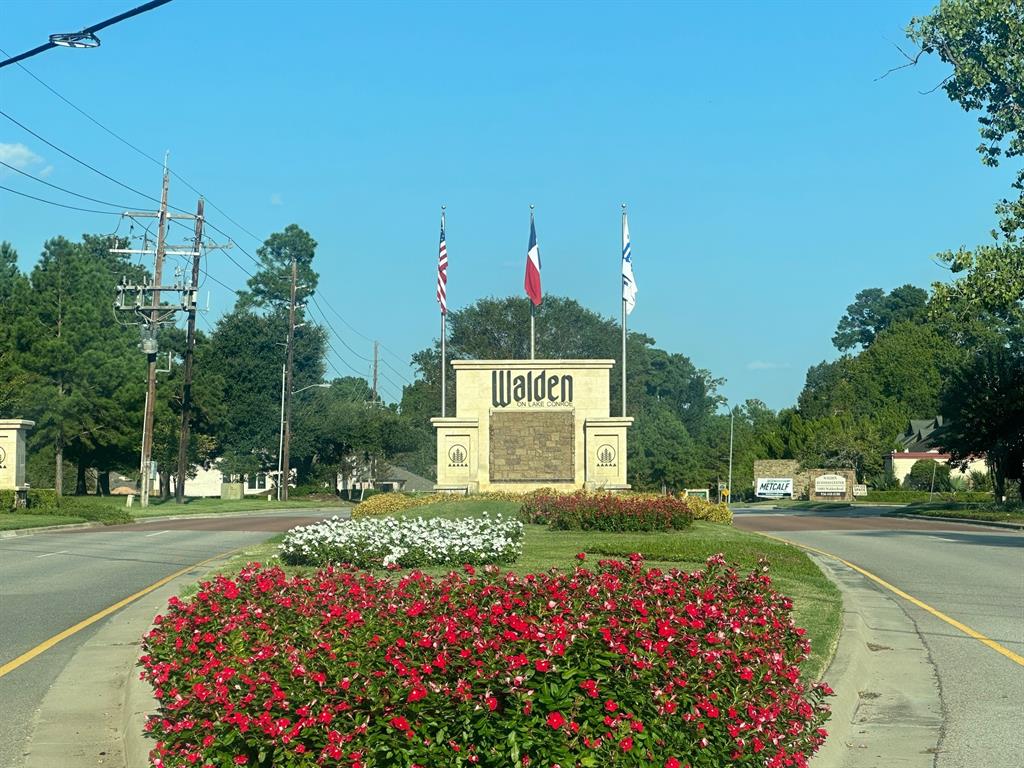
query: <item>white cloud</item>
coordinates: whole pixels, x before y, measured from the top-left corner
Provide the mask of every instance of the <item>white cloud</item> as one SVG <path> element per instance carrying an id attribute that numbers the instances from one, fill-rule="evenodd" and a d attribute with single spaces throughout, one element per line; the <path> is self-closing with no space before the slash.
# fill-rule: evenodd
<path id="1" fill-rule="evenodd" d="M 746 366 L 748 370 L 773 370 L 790 368 L 792 364 L 788 363 L 773 362 L 767 361 L 756 360 L 754 361 L 748 362 Z"/>
<path id="2" fill-rule="evenodd" d="M 46 165 L 38 174 L 39 177 L 44 179 L 50 176 L 54 170 L 54 165 Z"/>
<path id="3" fill-rule="evenodd" d="M 274 206 L 280 206 L 284 204 L 283 196 L 279 193 L 273 193 L 270 197 L 270 204 Z"/>
<path id="4" fill-rule="evenodd" d="M 43 163 L 43 158 L 37 155 L 26 146 L 20 143 L 0 143 L 0 160 L 20 170 L 25 170 Z"/>

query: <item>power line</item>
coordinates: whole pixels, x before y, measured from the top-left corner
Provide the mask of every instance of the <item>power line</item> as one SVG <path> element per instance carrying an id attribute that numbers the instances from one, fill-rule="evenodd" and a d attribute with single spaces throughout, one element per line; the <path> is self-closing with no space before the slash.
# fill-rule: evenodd
<path id="1" fill-rule="evenodd" d="M 368 363 L 372 363 L 372 360 L 361 355 L 344 341 L 340 334 L 334 328 L 327 319 L 326 315 L 320 307 L 315 294 L 313 294 L 310 298 L 318 310 L 324 323 L 335 335 L 342 344 L 354 355 L 359 359 Z"/>
<path id="2" fill-rule="evenodd" d="M 160 200 L 116 179 L 82 160 L 46 139 L 8 114 L 0 109 L 0 116 L 4 117 L 36 138 L 77 163 L 110 181 L 152 202 L 160 204 Z M 168 206 L 180 212 L 189 213 L 183 209 L 172 206 Z"/>
<path id="3" fill-rule="evenodd" d="M 5 112 L 0 109 L 0 114 L 7 119 L 49 146 L 86 168 L 114 183 L 148 200 L 160 204 L 159 200 L 118 180 L 86 162 L 82 160 L 41 136 Z M 374 340 L 359 331 L 346 320 L 327 300 L 321 293 L 320 298 L 324 303 L 342 322 L 347 327 L 353 332 L 365 340 L 373 342 Z M 262 267 L 262 262 L 242 247 L 235 242 L 235 246 L 257 266 Z M 257 237 L 236 222 L 229 216 L 225 213 L 221 211 L 222 214 L 255 240 L 260 240 Z M 226 237 L 231 238 L 230 234 L 212 224 L 207 221 L 207 225 L 211 229 Z M 361 359 L 370 362 L 367 358 L 363 357 L 356 352 L 343 340 L 339 334 L 335 331 L 336 335 L 351 352 Z M 254 276 L 245 269 L 229 255 L 226 254 L 229 260 L 250 277 Z M 125 140 L 121 139 L 126 144 L 150 160 L 154 159 Z M 400 360 L 400 356 L 381 343 L 380 347 L 387 351 Z M 408 382 L 406 377 L 385 361 L 384 361 L 395 373 Z M 183 209 L 169 205 L 167 207 L 183 213 L 190 213 Z M 183 179 L 181 179 L 191 190 L 198 192 L 196 188 Z M 108 129 L 104 129 L 119 139 L 121 138 Z M 87 210 L 85 209 L 77 209 L 72 206 L 61 206 L 66 208 L 70 208 L 78 210 Z M 89 117 L 85 112 L 79 109 L 79 111 Z M 211 207 L 222 210 L 214 206 L 211 202 Z M 85 197 L 74 193 L 70 193 L 78 196 Z M 103 126 L 93 119 L 98 125 Z M 68 102 L 72 107 L 76 106 Z M 62 205 L 57 203 L 52 203 L 56 205 Z M 174 218 L 170 220 L 174 223 Z M 46 203 L 51 201 L 42 201 Z M 314 292 L 314 298 L 317 292 Z M 176 173 L 172 175 L 178 176 Z M 32 196 L 24 195 L 28 197 Z"/>
<path id="4" fill-rule="evenodd" d="M 73 196 L 93 202 L 121 209 L 122 211 L 130 208 L 130 206 L 124 206 L 84 195 L 56 185 L 16 167 L 0 160 L 0 164 L 26 177 L 52 188 Z"/>
<path id="5" fill-rule="evenodd" d="M 78 207 L 65 204 L 41 198 L 0 185 L 0 189 L 27 198 L 40 202 L 59 207 L 72 210 L 90 213 L 99 214 L 120 216 L 121 213 L 114 211 L 108 211 Z"/>
<path id="6" fill-rule="evenodd" d="M 52 93 L 95 125 L 144 158 L 159 166 L 163 165 L 161 160 L 152 156 L 105 125 L 63 95 L 22 64 L 18 63 L 19 67 L 27 74 Z M 205 194 L 190 183 L 185 177 L 171 169 L 169 169 L 172 176 L 181 182 L 192 191 L 203 197 L 208 205 L 222 215 L 222 216 L 256 241 L 260 243 L 260 238 L 238 222 L 212 201 Z M 0 53 L 8 55 L 1 47 Z"/>

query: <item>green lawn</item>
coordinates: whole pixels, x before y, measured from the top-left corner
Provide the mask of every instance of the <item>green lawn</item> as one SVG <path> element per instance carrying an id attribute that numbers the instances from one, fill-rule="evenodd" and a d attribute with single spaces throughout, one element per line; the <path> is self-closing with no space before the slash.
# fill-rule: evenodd
<path id="1" fill-rule="evenodd" d="M 576 566 L 576 553 L 585 552 L 593 559 L 608 557 L 622 558 L 634 552 L 643 554 L 651 566 L 689 570 L 702 567 L 707 556 L 720 552 L 742 572 L 752 570 L 762 557 L 767 558 L 776 587 L 794 601 L 796 622 L 807 630 L 814 651 L 803 671 L 807 680 L 819 679 L 833 654 L 841 626 L 841 598 L 837 589 L 801 550 L 757 534 L 741 531 L 729 526 L 698 521 L 687 531 L 664 533 L 611 533 L 549 530 L 546 526 L 526 525 L 522 558 L 506 568 L 519 573 L 544 571 L 552 567 L 567 569 Z M 407 511 L 404 516 L 456 518 L 489 512 L 515 515 L 519 508 L 519 503 L 471 500 L 438 503 Z M 274 561 L 280 535 L 266 543 L 243 551 L 209 574 L 233 575 L 247 563 Z M 435 575 L 447 573 L 448 567 L 431 567 L 422 570 Z M 316 569 L 286 566 L 291 573 L 309 573 Z"/>
<path id="2" fill-rule="evenodd" d="M 1024 504 L 1017 503 L 1001 504 L 994 503 L 941 502 L 911 504 L 899 510 L 900 514 L 912 514 L 924 516 L 947 517 L 992 522 L 1009 522 L 1024 523 Z"/>
<path id="3" fill-rule="evenodd" d="M 65 525 L 86 522 L 87 518 L 62 515 L 39 515 L 19 513 L 1 513 L 0 518 L 0 531 L 7 530 L 34 528 L 55 525 Z"/>
<path id="4" fill-rule="evenodd" d="M 166 501 L 160 500 L 152 500 L 146 509 L 135 505 L 129 510 L 133 517 L 142 518 L 155 516 L 201 514 L 252 511 L 263 511 L 304 508 L 348 508 L 349 504 L 340 500 L 333 501 L 304 499 L 284 501 L 267 501 L 264 496 L 239 500 L 224 500 L 217 498 L 190 498 L 183 504 L 178 504 L 172 499 Z"/>

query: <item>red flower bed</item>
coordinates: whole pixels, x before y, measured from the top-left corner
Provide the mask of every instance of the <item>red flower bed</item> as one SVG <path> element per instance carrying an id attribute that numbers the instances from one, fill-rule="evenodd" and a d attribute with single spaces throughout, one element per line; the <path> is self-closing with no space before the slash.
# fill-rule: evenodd
<path id="1" fill-rule="evenodd" d="M 519 513 L 524 522 L 549 525 L 552 529 L 561 530 L 634 531 L 658 531 L 677 530 L 687 527 L 692 523 L 693 515 L 686 501 L 671 496 L 629 496 L 589 493 L 581 491 L 570 494 L 535 495 L 525 500 Z"/>
<path id="2" fill-rule="evenodd" d="M 717 555 L 702 572 L 646 570 L 638 555 L 630 563 L 602 560 L 597 569 L 519 576 L 490 567 L 435 579 L 415 571 L 398 578 L 380 578 L 365 572 L 327 569 L 309 578 L 289 578 L 279 569 L 246 568 L 235 581 L 219 577 L 187 602 L 174 598 L 144 642 L 143 677 L 152 683 L 161 707 L 147 725 L 158 740 L 152 765 L 214 767 L 241 765 L 279 768 L 417 766 L 642 766 L 707 768 L 711 766 L 803 766 L 825 737 L 827 686 L 804 687 L 798 669 L 809 645 L 790 619 L 791 601 L 773 591 L 765 568 L 740 579 Z"/>

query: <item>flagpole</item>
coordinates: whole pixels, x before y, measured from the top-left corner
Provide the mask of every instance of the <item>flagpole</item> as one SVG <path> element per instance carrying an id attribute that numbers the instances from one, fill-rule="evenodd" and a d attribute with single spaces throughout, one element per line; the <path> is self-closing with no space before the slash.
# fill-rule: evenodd
<path id="1" fill-rule="evenodd" d="M 626 352 L 627 330 L 627 304 L 624 291 L 621 302 L 622 314 L 622 416 L 626 418 L 626 382 L 627 378 L 626 371 Z M 622 203 L 622 228 L 620 234 L 625 232 L 626 204 Z M 620 274 L 620 290 L 622 290 L 622 277 Z"/>
<path id="2" fill-rule="evenodd" d="M 446 418 L 446 311 L 446 306 L 442 306 L 441 317 L 441 417 Z M 441 205 L 441 226 L 446 238 L 445 205 Z"/>
<path id="3" fill-rule="evenodd" d="M 531 298 L 530 307 L 530 358 L 531 360 L 535 359 L 535 305 Z M 531 229 L 533 226 L 533 217 L 534 205 L 530 204 L 531 218 Z"/>

